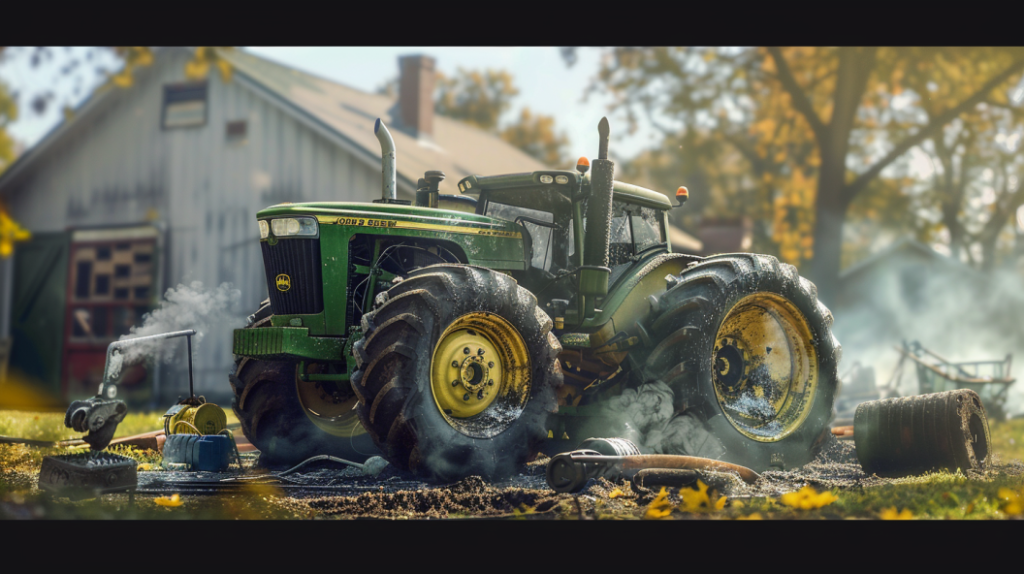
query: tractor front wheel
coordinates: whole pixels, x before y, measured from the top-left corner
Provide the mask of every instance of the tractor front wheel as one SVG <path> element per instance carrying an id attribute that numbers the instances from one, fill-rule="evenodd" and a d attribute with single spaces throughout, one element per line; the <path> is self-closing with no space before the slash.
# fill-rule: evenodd
<path id="1" fill-rule="evenodd" d="M 379 453 L 351 410 L 354 400 L 347 400 L 345 395 L 352 396 L 346 383 L 321 383 L 298 380 L 296 361 L 273 361 L 241 357 L 236 360 L 234 373 L 229 377 L 234 394 L 232 408 L 240 422 L 244 435 L 260 452 L 260 466 L 290 466 L 316 455 L 326 454 L 360 462 Z M 269 300 L 254 316 L 255 322 L 247 328 L 270 325 Z M 324 366 L 314 365 L 309 371 L 324 371 Z"/>

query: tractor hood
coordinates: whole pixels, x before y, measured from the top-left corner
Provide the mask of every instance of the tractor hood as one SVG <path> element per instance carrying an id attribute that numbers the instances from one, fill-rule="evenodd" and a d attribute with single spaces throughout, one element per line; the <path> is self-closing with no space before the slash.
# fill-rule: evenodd
<path id="1" fill-rule="evenodd" d="M 268 207 L 257 213 L 257 219 L 303 215 L 316 217 L 320 224 L 335 224 L 351 226 L 400 229 L 413 229 L 507 237 L 520 237 L 521 228 L 514 223 L 490 217 L 452 210 L 428 208 L 397 204 L 376 203 L 322 202 L 284 203 Z"/>

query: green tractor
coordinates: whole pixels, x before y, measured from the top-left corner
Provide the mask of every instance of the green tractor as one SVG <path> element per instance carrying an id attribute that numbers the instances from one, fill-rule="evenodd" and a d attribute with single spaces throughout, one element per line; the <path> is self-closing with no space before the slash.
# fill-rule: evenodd
<path id="1" fill-rule="evenodd" d="M 613 180 L 614 164 L 607 159 L 608 123 L 602 118 L 598 160 L 581 159 L 577 169 L 467 177 L 457 183 L 461 195 L 440 195 L 441 172 L 427 172 L 419 182 L 414 204 L 396 199 L 395 147 L 388 130 L 378 119 L 374 129 L 382 148 L 383 198 L 372 203 L 329 202 L 274 205 L 257 213 L 270 297 L 234 336 L 233 409 L 265 464 L 291 464 L 320 453 L 359 460 L 380 453 L 393 465 L 430 480 L 451 480 L 473 475 L 502 479 L 539 453 L 572 450 L 582 440 L 595 436 L 630 438 L 645 452 L 707 456 L 758 469 L 797 467 L 811 460 L 829 434 L 841 348 L 831 333 L 832 315 L 818 300 L 815 286 L 772 256 L 743 253 L 699 257 L 671 252 L 667 236 L 670 201 L 661 193 Z M 688 193 L 681 187 L 676 197 L 681 205 Z"/>

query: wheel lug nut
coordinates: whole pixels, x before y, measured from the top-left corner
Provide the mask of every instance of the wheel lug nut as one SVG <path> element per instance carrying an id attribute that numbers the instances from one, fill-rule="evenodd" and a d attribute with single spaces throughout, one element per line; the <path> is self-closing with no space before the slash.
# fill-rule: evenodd
<path id="1" fill-rule="evenodd" d="M 464 354 L 470 354 L 470 349 L 467 347 L 466 346 L 463 350 Z"/>
<path id="2" fill-rule="evenodd" d="M 477 354 L 482 356 L 483 354 L 484 356 L 485 351 L 483 348 L 478 348 Z"/>
<path id="3" fill-rule="evenodd" d="M 455 387 L 459 385 L 459 380 L 453 380 L 452 382 L 452 386 Z"/>
<path id="4" fill-rule="evenodd" d="M 493 379 L 489 379 L 487 384 L 489 385 L 487 386 L 493 386 L 494 384 L 494 383 Z"/>
<path id="5" fill-rule="evenodd" d="M 493 361 L 491 362 L 489 362 L 488 365 L 489 368 L 494 368 L 495 365 Z"/>
<path id="6" fill-rule="evenodd" d="M 482 388 L 478 393 L 477 396 L 478 399 L 481 400 L 483 399 L 484 395 Z"/>
<path id="7" fill-rule="evenodd" d="M 454 361 L 453 359 L 452 363 L 452 367 L 454 368 L 458 368 L 459 366 L 459 365 L 458 361 Z"/>
<path id="8" fill-rule="evenodd" d="M 467 401 L 471 398 L 470 397 L 469 393 L 465 393 L 463 397 L 464 402 L 465 401 Z"/>

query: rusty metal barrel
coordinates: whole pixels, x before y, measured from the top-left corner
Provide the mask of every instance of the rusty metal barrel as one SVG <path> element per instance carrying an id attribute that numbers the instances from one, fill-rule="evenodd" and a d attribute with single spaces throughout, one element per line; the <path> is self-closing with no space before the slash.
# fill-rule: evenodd
<path id="1" fill-rule="evenodd" d="M 871 401 L 860 404 L 856 410 L 854 424 L 854 439 L 858 458 L 866 473 L 892 477 L 913 475 L 935 470 L 961 471 L 984 468 L 990 461 L 990 437 L 986 414 L 978 394 L 968 388 L 952 391 Z"/>

